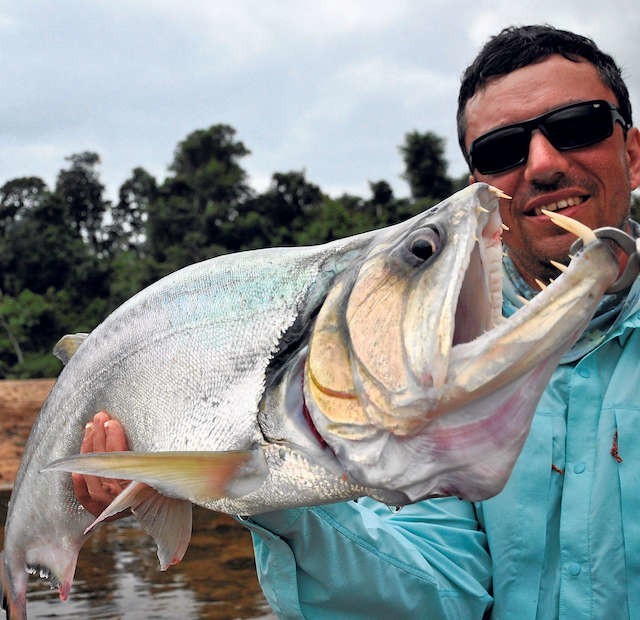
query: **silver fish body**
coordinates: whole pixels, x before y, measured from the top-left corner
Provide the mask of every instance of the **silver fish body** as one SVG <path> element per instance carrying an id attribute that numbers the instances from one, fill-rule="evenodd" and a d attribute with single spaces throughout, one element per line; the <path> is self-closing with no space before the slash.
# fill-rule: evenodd
<path id="1" fill-rule="evenodd" d="M 232 514 L 248 515 L 282 508 L 338 501 L 368 495 L 394 506 L 451 493 L 473 501 L 489 497 L 502 489 L 525 440 L 538 398 L 560 358 L 585 327 L 605 290 L 617 276 L 617 264 L 602 242 L 589 243 L 556 282 L 508 320 L 501 319 L 501 249 L 497 193 L 487 185 L 475 184 L 429 211 L 398 225 L 315 247 L 260 250 L 215 258 L 180 270 L 134 296 L 63 357 L 70 357 L 32 429 L 10 503 L 1 570 L 13 617 L 25 617 L 26 569 L 35 569 L 47 575 L 65 599 L 71 587 L 77 555 L 92 526 L 128 506 L 157 541 L 163 569 L 179 560 L 189 543 L 191 502 Z M 125 478 L 134 482 L 97 521 L 76 502 L 68 471 Z M 122 421 L 131 452 L 78 456 L 85 424 L 103 408 Z"/>

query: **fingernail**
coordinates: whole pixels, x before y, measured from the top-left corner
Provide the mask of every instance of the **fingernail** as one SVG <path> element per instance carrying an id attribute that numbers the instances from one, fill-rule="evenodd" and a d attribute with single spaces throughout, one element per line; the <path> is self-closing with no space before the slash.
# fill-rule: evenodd
<path id="1" fill-rule="evenodd" d="M 103 425 L 105 429 L 108 429 L 110 427 L 111 423 L 111 421 L 105 421 Z"/>
<path id="2" fill-rule="evenodd" d="M 85 427 L 86 430 L 93 430 L 93 424 L 94 423 L 90 422 L 86 424 Z"/>

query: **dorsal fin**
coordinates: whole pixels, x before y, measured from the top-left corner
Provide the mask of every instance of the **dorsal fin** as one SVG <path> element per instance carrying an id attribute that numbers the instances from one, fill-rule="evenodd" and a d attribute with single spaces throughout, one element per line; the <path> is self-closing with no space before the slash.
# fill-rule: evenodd
<path id="1" fill-rule="evenodd" d="M 69 334 L 62 337 L 56 344 L 53 349 L 53 354 L 61 360 L 63 364 L 67 364 L 69 360 L 75 353 L 79 347 L 89 335 L 88 333 L 78 333 L 74 334 Z"/>

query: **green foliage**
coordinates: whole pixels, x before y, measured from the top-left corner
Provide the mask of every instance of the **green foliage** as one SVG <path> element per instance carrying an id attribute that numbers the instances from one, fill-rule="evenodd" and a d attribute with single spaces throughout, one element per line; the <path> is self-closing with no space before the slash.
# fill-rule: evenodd
<path id="1" fill-rule="evenodd" d="M 88 241 L 94 250 L 99 250 L 101 239 L 103 215 L 109 205 L 103 199 L 104 186 L 100 183 L 98 174 L 95 168 L 100 162 L 99 156 L 92 152 L 77 153 L 65 158 L 72 163 L 69 169 L 60 170 L 56 184 L 56 193 L 66 209 L 68 220 L 77 236 L 81 236 Z"/>
<path id="2" fill-rule="evenodd" d="M 307 180 L 304 169 L 274 173 L 267 191 L 257 194 L 251 190 L 240 161 L 250 153 L 231 126 L 220 124 L 192 132 L 176 146 L 167 178 L 160 183 L 142 167 L 136 167 L 120 187 L 115 205 L 105 198 L 99 172 L 100 157 L 91 151 L 73 154 L 66 158 L 68 166 L 59 172 L 53 192 L 38 177 L 21 177 L 7 181 L 0 189 L 0 378 L 54 376 L 62 366 L 49 352 L 63 334 L 92 330 L 108 313 L 145 286 L 182 266 L 222 254 L 269 246 L 317 244 L 396 223 L 430 206 L 459 184 L 447 176 L 442 140 L 433 133 L 408 133 L 401 148 L 413 199 L 397 199 L 388 181 L 369 182 L 371 197 L 365 198 L 346 194 L 335 198 L 325 195 L 319 186 Z"/>
<path id="3" fill-rule="evenodd" d="M 399 148 L 406 166 L 404 177 L 409 184 L 413 198 L 417 199 L 424 198 L 432 198 L 441 199 L 451 194 L 452 190 L 452 183 L 447 174 L 447 163 L 444 157 L 444 139 L 429 131 L 424 133 L 413 131 L 405 135 L 405 143 Z"/>
<path id="4" fill-rule="evenodd" d="M 136 167 L 132 172 L 131 177 L 122 184 L 119 190 L 119 199 L 116 205 L 112 207 L 110 212 L 111 222 L 106 228 L 106 247 L 111 254 L 121 251 L 134 251 L 140 256 L 146 232 L 145 228 L 150 206 L 156 200 L 158 193 L 157 183 L 154 177 L 142 167 Z"/>
<path id="5" fill-rule="evenodd" d="M 20 219 L 24 217 L 29 210 L 37 207 L 47 192 L 46 184 L 39 177 L 21 177 L 6 182 L 0 189 L 0 235 L 4 234 L 10 226 Z"/>
<path id="6" fill-rule="evenodd" d="M 0 369 L 9 376 L 15 377 L 34 376 L 44 376 L 39 369 L 43 372 L 45 368 L 49 370 L 57 371 L 59 364 L 51 363 L 42 364 L 39 359 L 43 346 L 50 337 L 50 331 L 55 322 L 56 310 L 51 298 L 36 294 L 27 289 L 23 291 L 16 297 L 2 296 L 0 307 Z"/>

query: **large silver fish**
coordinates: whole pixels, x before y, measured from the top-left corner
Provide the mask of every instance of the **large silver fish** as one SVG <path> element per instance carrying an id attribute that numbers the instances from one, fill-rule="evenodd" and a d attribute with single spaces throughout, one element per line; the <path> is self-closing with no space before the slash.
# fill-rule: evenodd
<path id="1" fill-rule="evenodd" d="M 617 277 L 617 264 L 608 248 L 592 236 L 562 276 L 506 321 L 501 316 L 501 230 L 497 190 L 478 183 L 405 223 L 315 247 L 261 250 L 220 257 L 193 265 L 164 278 L 126 302 L 89 335 L 63 338 L 56 351 L 67 362 L 30 435 L 9 507 L 1 571 L 12 618 L 24 618 L 28 570 L 50 578 L 65 599 L 71 587 L 77 555 L 93 524 L 128 506 L 157 541 L 162 569 L 180 560 L 190 537 L 192 502 L 214 510 L 246 515 L 287 507 L 325 503 L 367 495 L 396 506 L 433 496 L 454 495 L 476 501 L 501 491 L 525 440 L 537 401 L 560 357 L 584 329 L 604 291 Z M 97 521 L 79 505 L 74 496 L 68 470 L 134 480 Z M 132 452 L 78 456 L 85 424 L 102 408 L 122 421 Z"/>

